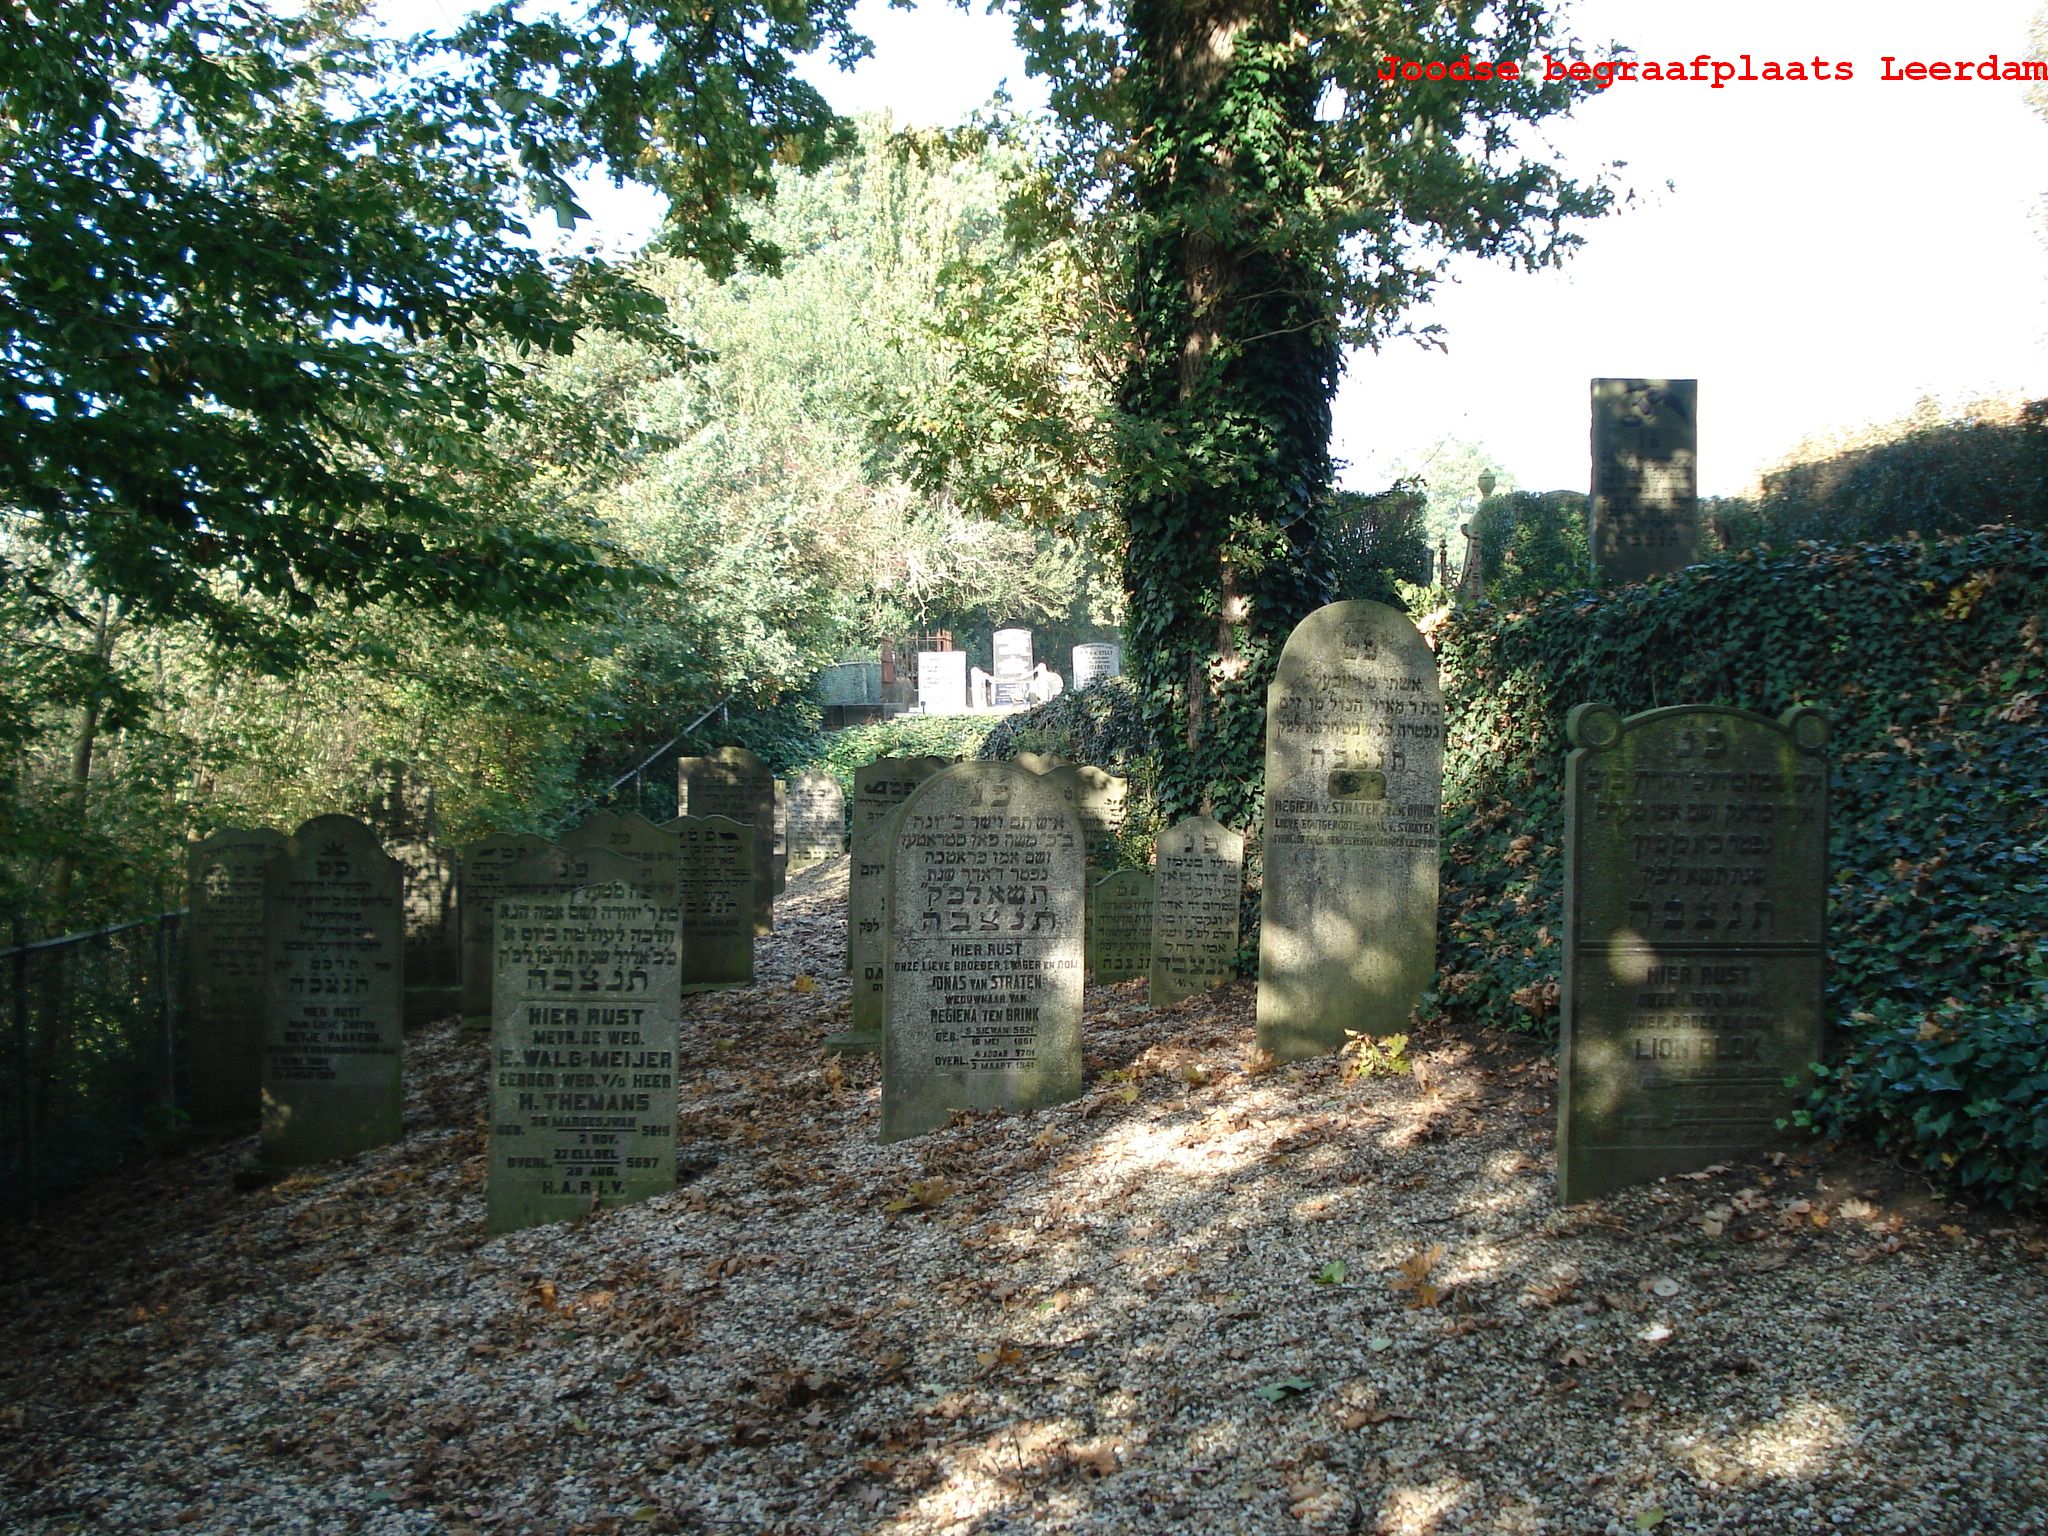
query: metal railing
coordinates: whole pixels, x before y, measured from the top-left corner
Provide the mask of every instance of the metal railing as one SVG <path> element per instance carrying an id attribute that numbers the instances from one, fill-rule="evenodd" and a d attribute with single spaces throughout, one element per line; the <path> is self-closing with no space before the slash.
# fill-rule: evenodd
<path id="1" fill-rule="evenodd" d="M 0 1217 L 30 1214 L 50 1195 L 144 1153 L 175 1129 L 179 1120 L 179 988 L 184 911 L 177 910 L 50 939 L 17 943 L 0 952 L 0 975 L 6 983 L 7 1046 L 0 1058 Z"/>
<path id="2" fill-rule="evenodd" d="M 554 824 L 552 835 L 559 836 L 579 822 L 592 810 L 602 805 L 614 804 L 623 797 L 619 794 L 628 784 L 632 785 L 632 808 L 646 815 L 643 792 L 645 773 L 715 715 L 727 710 L 731 701 L 729 696 L 708 708 L 693 722 L 674 735 L 633 768 L 615 780 L 604 790 L 586 800 Z M 672 804 L 669 809 L 649 818 L 658 822 L 670 819 L 675 814 Z"/>

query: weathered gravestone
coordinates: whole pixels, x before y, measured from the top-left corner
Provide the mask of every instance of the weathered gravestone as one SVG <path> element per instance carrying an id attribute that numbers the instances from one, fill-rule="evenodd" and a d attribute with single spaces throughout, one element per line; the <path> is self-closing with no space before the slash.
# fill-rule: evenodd
<path id="1" fill-rule="evenodd" d="M 851 823 L 851 850 L 858 855 L 861 842 L 888 814 L 905 802 L 918 785 L 948 765 L 935 755 L 909 758 L 882 757 L 856 770 Z M 858 857 L 849 864 L 847 970 L 854 974 L 854 936 L 871 922 L 878 934 L 884 919 L 885 891 L 879 883 L 864 878 Z M 870 858 L 869 866 L 879 866 L 881 860 Z"/>
<path id="2" fill-rule="evenodd" d="M 851 1026 L 848 1031 L 826 1035 L 825 1047 L 832 1054 L 872 1054 L 881 1051 L 885 1020 L 888 953 L 886 907 L 889 871 L 903 808 L 900 804 L 856 842 L 849 863 L 849 895 L 857 888 L 863 895 L 856 913 L 850 900 L 848 943 L 852 981 L 850 996 Z"/>
<path id="3" fill-rule="evenodd" d="M 282 856 L 288 840 L 276 830 L 225 827 L 189 849 L 185 941 L 185 1009 L 189 1046 L 188 1102 L 193 1121 L 204 1126 L 249 1122 L 257 1117 L 261 1095 L 267 967 L 265 939 L 265 889 L 268 868 Z"/>
<path id="4" fill-rule="evenodd" d="M 1698 560 L 1699 528 L 1696 487 L 1697 380 L 1597 379 L 1592 381 L 1592 485 L 1590 535 L 1595 580 L 1605 584 L 1625 584 L 1676 571 Z"/>
<path id="5" fill-rule="evenodd" d="M 1328 605 L 1305 618 L 1288 639 L 1268 696 L 1266 822 L 1257 1033 L 1258 1046 L 1283 1062 L 1342 1048 L 1349 1032 L 1380 1036 L 1399 1032 L 1434 975 L 1444 711 L 1433 654 L 1408 618 L 1389 606 L 1361 600 Z"/>
<path id="6" fill-rule="evenodd" d="M 1026 751 L 1016 753 L 1014 761 L 1016 765 L 1028 772 L 1041 775 L 1070 766 L 1069 760 L 1056 754 Z"/>
<path id="7" fill-rule="evenodd" d="M 531 833 L 495 833 L 463 848 L 459 863 L 462 998 L 461 1009 L 465 1020 L 488 1020 L 491 1013 L 491 995 L 494 960 L 493 917 L 495 899 L 502 893 L 507 872 L 519 863 L 550 848 L 548 840 Z"/>
<path id="8" fill-rule="evenodd" d="M 1145 975 L 1151 954 L 1155 901 L 1154 876 L 1140 869 L 1127 868 L 1118 870 L 1093 883 L 1087 919 L 1086 942 L 1087 969 L 1093 980 L 1103 984 Z"/>
<path id="9" fill-rule="evenodd" d="M 679 817 L 663 826 L 677 837 L 682 990 L 691 992 L 745 986 L 753 982 L 755 829 L 723 817 Z"/>
<path id="10" fill-rule="evenodd" d="M 754 829 L 755 884 L 753 890 L 755 933 L 772 933 L 775 880 L 775 849 L 774 780 L 764 762 L 748 748 L 726 747 L 709 756 L 678 758 L 679 815 L 690 817 L 723 817 Z"/>
<path id="11" fill-rule="evenodd" d="M 411 1024 L 437 1017 L 460 1006 L 460 927 L 456 857 L 451 853 L 425 843 L 403 842 L 387 845 L 387 851 L 401 864 L 404 891 L 406 1023 Z"/>
<path id="12" fill-rule="evenodd" d="M 1156 841 L 1156 895 L 1149 962 L 1148 1001 L 1161 1008 L 1230 980 L 1240 939 L 1243 836 L 1206 817 L 1192 817 L 1162 832 Z"/>
<path id="13" fill-rule="evenodd" d="M 501 1232 L 645 1199 L 674 1189 L 679 994 L 673 936 L 678 914 L 622 882 L 559 894 L 501 896 L 494 919 L 495 955 L 491 1136 L 487 1191 L 487 1230 Z"/>
<path id="14" fill-rule="evenodd" d="M 679 850 L 675 833 L 668 827 L 658 826 L 635 812 L 619 813 L 599 809 L 559 839 L 558 846 L 571 853 L 604 850 L 626 859 L 635 868 L 632 883 L 641 895 L 665 907 L 676 906 L 679 898 Z"/>
<path id="15" fill-rule="evenodd" d="M 1780 720 L 1727 706 L 1672 707 L 1623 718 L 1609 706 L 1589 703 L 1568 716 L 1565 960 L 1559 1093 L 1558 1194 L 1564 1204 L 1665 1175 L 1746 1157 L 1771 1141 L 1799 1095 L 1788 1084 L 1818 1058 L 1822 1040 L 1827 831 L 1827 719 L 1814 709 L 1791 709 Z"/>
<path id="16" fill-rule="evenodd" d="M 788 855 L 790 867 L 799 871 L 837 857 L 845 848 L 846 810 L 845 797 L 837 779 L 829 773 L 813 771 L 798 775 L 788 789 Z"/>
<path id="17" fill-rule="evenodd" d="M 1122 831 L 1126 821 L 1129 781 L 1092 765 L 1061 765 L 1046 771 L 1043 777 L 1071 792 L 1092 857 L 1098 857 L 1108 851 Z"/>
<path id="18" fill-rule="evenodd" d="M 779 897 L 785 889 L 789 859 L 787 786 L 783 780 L 777 778 L 773 781 L 773 821 L 774 835 L 772 869 L 772 894 Z"/>
<path id="19" fill-rule="evenodd" d="M 954 1110 L 1036 1107 L 1070 1100 L 1082 1092 L 1081 1019 L 1084 962 L 1082 924 L 1084 861 L 1079 818 L 1060 789 L 1010 764 L 977 762 L 955 766 L 920 785 L 903 808 L 888 876 L 888 961 L 881 1139 L 890 1142 L 943 1125 Z"/>
<path id="20" fill-rule="evenodd" d="M 261 1158 L 273 1166 L 293 1166 L 350 1154 L 397 1140 L 402 1124 L 403 906 L 402 871 L 368 826 L 352 817 L 328 814 L 301 824 L 266 873 L 265 922 L 268 963 L 261 1119 Z"/>

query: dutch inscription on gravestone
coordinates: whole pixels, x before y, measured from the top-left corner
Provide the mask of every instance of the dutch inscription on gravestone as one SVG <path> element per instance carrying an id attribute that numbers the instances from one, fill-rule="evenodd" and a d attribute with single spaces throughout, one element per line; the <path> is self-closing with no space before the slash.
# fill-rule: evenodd
<path id="1" fill-rule="evenodd" d="M 1595 580 L 1612 585 L 1634 582 L 1682 569 L 1699 558 L 1699 526 L 1696 488 L 1697 380 L 1597 379 L 1592 381 L 1592 487 L 1590 538 Z"/>
<path id="2" fill-rule="evenodd" d="M 1080 1035 L 1084 960 L 1082 926 L 1084 856 L 1078 816 L 1059 789 L 1008 763 L 975 762 L 950 768 L 917 788 L 901 813 L 888 878 L 889 953 L 883 1064 L 882 1140 L 892 1141 L 941 1126 L 955 1110 L 1035 1107 L 1074 1099 L 1083 1089 Z"/>
<path id="3" fill-rule="evenodd" d="M 919 707 L 926 713 L 966 713 L 968 708 L 968 657 L 964 651 L 920 651 L 918 655 L 917 689 Z"/>
<path id="4" fill-rule="evenodd" d="M 1087 970 L 1097 983 L 1117 982 L 1146 974 L 1151 952 L 1155 894 L 1154 876 L 1142 870 L 1125 867 L 1094 883 L 1087 919 L 1086 942 Z"/>
<path id="5" fill-rule="evenodd" d="M 1121 675 L 1121 655 L 1119 646 L 1113 642 L 1097 642 L 1073 646 L 1071 656 L 1071 668 L 1074 688 L 1078 692 L 1098 682 Z"/>
<path id="6" fill-rule="evenodd" d="M 497 1011 L 492 1030 L 492 1108 L 487 1197 L 487 1230 L 502 1232 L 646 1199 L 674 1188 L 679 993 L 672 935 L 678 914 L 620 882 L 556 895 L 501 896 L 494 919 Z"/>
<path id="7" fill-rule="evenodd" d="M 747 748 L 725 746 L 710 756 L 678 758 L 679 815 L 691 817 L 721 816 L 752 828 L 755 834 L 753 854 L 755 861 L 754 914 L 756 934 L 772 933 L 775 880 L 774 780 L 763 760 Z"/>
<path id="8" fill-rule="evenodd" d="M 1329 605 L 1305 618 L 1289 638 L 1268 696 L 1266 837 L 1257 1016 L 1259 1046 L 1282 1062 L 1340 1049 L 1350 1031 L 1378 1037 L 1401 1032 L 1417 999 L 1434 979 L 1444 712 L 1433 653 L 1405 614 L 1381 604 L 1358 600 Z"/>
<path id="9" fill-rule="evenodd" d="M 402 1120 L 403 899 L 401 866 L 386 853 L 369 827 L 352 817 L 328 814 L 302 823 L 267 871 L 265 920 L 268 967 L 261 1121 L 263 1160 L 277 1166 L 294 1166 L 363 1150 L 397 1140 Z"/>
<path id="10" fill-rule="evenodd" d="M 680 817 L 664 826 L 676 836 L 678 850 L 682 988 L 685 992 L 747 986 L 753 979 L 754 828 L 723 817 Z"/>
<path id="11" fill-rule="evenodd" d="M 1786 1087 L 1818 1059 L 1822 1039 L 1827 845 L 1827 719 L 1813 709 L 1793 709 L 1780 719 L 1725 706 L 1671 707 L 1623 718 L 1607 705 L 1574 708 L 1568 719 L 1566 887 L 1567 926 L 1560 1053 L 1558 1174 L 1560 1202 L 1592 1198 L 1627 1185 L 1750 1156 L 1776 1138 L 1776 1122 L 1794 1107 L 1800 1090 Z"/>
<path id="12" fill-rule="evenodd" d="M 803 870 L 838 856 L 845 849 L 845 797 L 837 779 L 829 773 L 814 771 L 801 774 L 790 785 L 788 793 L 788 856 L 791 869 Z"/>
<path id="13" fill-rule="evenodd" d="M 492 911 L 509 869 L 551 846 L 543 837 L 528 833 L 494 833 L 461 850 L 459 867 L 462 995 L 461 1008 L 465 1019 L 489 1019 L 493 958 Z"/>
<path id="14" fill-rule="evenodd" d="M 1156 841 L 1156 901 L 1149 966 L 1148 998 L 1154 1007 L 1163 1007 L 1230 980 L 1239 944 L 1244 837 L 1207 817 L 1192 817 L 1162 832 Z"/>
<path id="15" fill-rule="evenodd" d="M 185 995 L 189 1037 L 189 1106 L 195 1123 L 211 1126 L 255 1120 L 261 1095 L 267 967 L 265 939 L 265 887 L 268 868 L 283 854 L 288 839 L 276 830 L 225 827 L 193 846 L 188 856 Z"/>

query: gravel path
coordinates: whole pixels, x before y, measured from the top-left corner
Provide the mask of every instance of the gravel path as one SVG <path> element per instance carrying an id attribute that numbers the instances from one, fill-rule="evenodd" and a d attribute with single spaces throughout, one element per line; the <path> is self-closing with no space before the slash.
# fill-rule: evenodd
<path id="1" fill-rule="evenodd" d="M 1089 991 L 1089 1092 L 1054 1112 L 982 1119 L 888 1148 L 875 1145 L 876 1066 L 824 1059 L 817 1041 L 845 1023 L 842 863 L 794 880 L 756 988 L 687 1001 L 677 1194 L 579 1223 L 485 1237 L 485 1045 L 442 1023 L 411 1039 L 404 1141 L 249 1194 L 230 1188 L 246 1140 L 158 1160 L 6 1235 L 0 1380 L 0 1527 L 9 1532 L 941 1533 L 2046 1532 L 2044 1240 L 2037 1225 L 1947 1208 L 1875 1164 L 1814 1149 L 1561 1211 L 1551 1198 L 1554 1071 L 1526 1046 L 1418 1041 L 1413 1074 L 1359 1081 L 1330 1060 L 1248 1072 L 1252 992 L 1242 985 L 1153 1015 L 1134 984 Z"/>

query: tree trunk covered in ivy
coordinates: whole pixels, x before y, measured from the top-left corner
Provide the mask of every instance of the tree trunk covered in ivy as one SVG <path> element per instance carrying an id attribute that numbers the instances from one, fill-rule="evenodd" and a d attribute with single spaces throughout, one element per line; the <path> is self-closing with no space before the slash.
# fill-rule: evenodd
<path id="1" fill-rule="evenodd" d="M 1329 595 L 1318 559 L 1320 519 L 1333 490 L 1330 402 L 1340 368 L 1338 304 L 1321 231 L 1300 217 L 1315 196 L 1314 115 L 1321 82 L 1299 40 L 1313 7 L 1300 0 L 1134 0 L 1129 12 L 1136 132 L 1131 149 L 1138 232 L 1133 265 L 1133 346 L 1118 405 L 1126 420 L 1151 427 L 1126 439 L 1123 512 L 1129 528 L 1127 649 L 1149 727 L 1160 752 L 1159 800 L 1171 818 L 1208 808 L 1225 822 L 1246 826 L 1259 815 L 1265 692 L 1289 630 Z"/>

